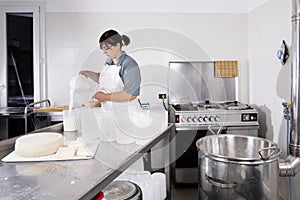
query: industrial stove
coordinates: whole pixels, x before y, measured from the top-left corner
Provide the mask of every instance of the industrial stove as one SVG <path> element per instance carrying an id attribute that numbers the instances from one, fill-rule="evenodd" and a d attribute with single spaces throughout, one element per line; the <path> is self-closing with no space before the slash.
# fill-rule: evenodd
<path id="1" fill-rule="evenodd" d="M 168 94 L 169 114 L 169 122 L 175 124 L 175 140 L 172 151 L 173 160 L 177 160 L 171 165 L 172 176 L 175 186 L 180 186 L 197 185 L 198 163 L 198 153 L 196 145 L 196 141 L 203 137 L 214 134 L 234 134 L 254 136 L 258 136 L 258 131 L 259 127 L 257 110 L 247 104 L 237 101 L 237 77 L 227 78 L 215 77 L 215 67 L 214 62 L 210 61 L 206 62 L 179 62 L 169 62 L 169 90 Z"/>

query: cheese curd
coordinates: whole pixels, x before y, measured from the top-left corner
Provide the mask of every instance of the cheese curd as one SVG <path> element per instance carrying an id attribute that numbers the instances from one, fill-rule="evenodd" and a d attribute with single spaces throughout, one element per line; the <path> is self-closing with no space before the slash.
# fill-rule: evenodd
<path id="1" fill-rule="evenodd" d="M 50 155 L 56 153 L 59 147 L 63 147 L 64 145 L 64 140 L 62 134 L 53 132 L 44 132 L 40 133 L 36 133 L 22 136 L 17 139 L 15 143 L 15 151 L 19 156 L 30 157 L 34 157 L 45 156 Z"/>

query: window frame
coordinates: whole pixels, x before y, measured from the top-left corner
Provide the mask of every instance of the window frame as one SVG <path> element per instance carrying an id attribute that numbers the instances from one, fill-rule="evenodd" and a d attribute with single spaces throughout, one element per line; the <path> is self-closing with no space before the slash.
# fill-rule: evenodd
<path id="1" fill-rule="evenodd" d="M 6 13 L 12 13 L 33 12 L 33 33 L 34 59 L 33 63 L 34 67 L 33 71 L 34 77 L 33 84 L 34 82 L 34 102 L 46 99 L 47 95 L 46 86 L 46 79 L 45 44 L 45 2 L 29 2 L 7 1 L 0 1 L 0 27 L 2 27 L 2 31 L 0 31 L 0 44 L 2 48 L 0 48 L 0 107 L 7 107 L 7 93 L 6 86 L 7 82 L 6 78 L 7 70 L 7 53 L 6 46 L 7 48 L 6 33 Z"/>

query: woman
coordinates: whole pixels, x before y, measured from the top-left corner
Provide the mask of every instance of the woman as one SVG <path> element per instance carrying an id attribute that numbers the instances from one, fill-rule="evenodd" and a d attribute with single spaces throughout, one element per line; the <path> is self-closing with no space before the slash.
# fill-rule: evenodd
<path id="1" fill-rule="evenodd" d="M 106 135 L 101 139 L 107 141 L 112 141 L 116 140 L 120 143 L 129 143 L 134 142 L 134 137 L 132 137 L 133 132 L 124 130 L 127 128 L 122 124 L 124 118 L 128 119 L 133 115 L 140 111 L 139 104 L 135 99 L 140 93 L 141 76 L 139 67 L 136 61 L 122 50 L 123 45 L 127 46 L 130 42 L 130 39 L 124 35 L 121 36 L 116 30 L 108 30 L 102 34 L 99 40 L 101 50 L 108 58 L 105 63 L 105 66 L 101 73 L 85 70 L 84 70 L 79 73 L 99 83 L 97 91 L 93 96 L 96 99 L 101 102 L 101 112 L 102 120 L 100 125 Z M 126 126 L 130 125 L 128 122 Z"/>
<path id="2" fill-rule="evenodd" d="M 133 100 L 140 94 L 140 87 L 141 79 L 140 70 L 138 65 L 136 61 L 122 50 L 123 45 L 127 46 L 130 42 L 130 38 L 125 35 L 120 35 L 117 31 L 113 30 L 108 30 L 102 34 L 99 40 L 100 47 L 103 52 L 108 58 L 105 63 L 104 69 L 101 73 L 98 73 L 86 70 L 81 71 L 80 74 L 90 78 L 99 84 L 99 90 L 94 94 L 94 98 L 101 102 L 110 101 L 121 102 Z"/>

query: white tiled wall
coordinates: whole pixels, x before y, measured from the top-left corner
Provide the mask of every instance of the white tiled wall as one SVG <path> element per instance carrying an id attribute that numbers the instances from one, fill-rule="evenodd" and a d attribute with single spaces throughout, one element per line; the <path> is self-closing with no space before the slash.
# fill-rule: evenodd
<path id="1" fill-rule="evenodd" d="M 50 12 L 46 14 L 46 32 L 48 83 L 48 96 L 55 105 L 68 105 L 68 85 L 71 78 L 82 68 L 100 71 L 105 59 L 105 58 L 99 50 L 98 41 L 100 34 L 106 30 L 112 28 L 117 30 L 122 34 L 126 34 L 131 38 L 132 42 L 125 50 L 138 61 L 142 72 L 142 85 L 146 85 L 144 90 L 142 87 L 142 99 L 146 101 L 157 101 L 157 92 L 167 92 L 167 69 L 169 60 L 180 60 L 184 59 L 193 60 L 198 60 L 237 59 L 240 63 L 240 74 L 242 78 L 240 81 L 240 86 L 239 99 L 248 103 L 248 84 L 245 80 L 247 71 L 246 26 L 247 15 L 243 14 L 214 14 L 154 13 L 149 14 L 135 13 L 60 13 Z M 154 82 L 158 84 L 151 84 Z"/>

